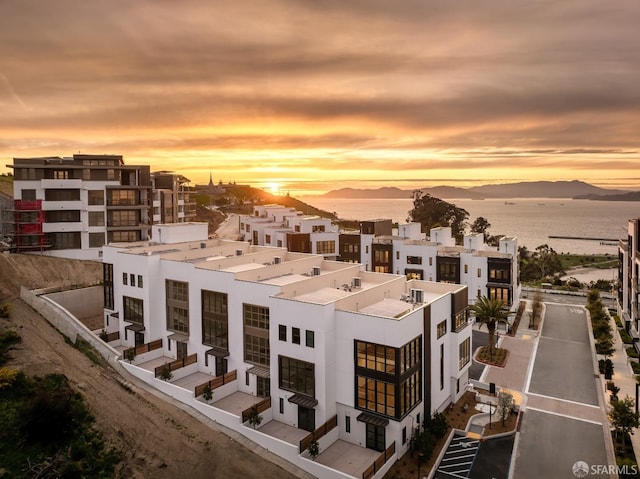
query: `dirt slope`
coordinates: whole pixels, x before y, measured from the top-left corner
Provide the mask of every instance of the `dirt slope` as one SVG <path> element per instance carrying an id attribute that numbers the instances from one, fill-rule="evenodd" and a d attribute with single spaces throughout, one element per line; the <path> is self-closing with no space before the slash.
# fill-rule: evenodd
<path id="1" fill-rule="evenodd" d="M 291 478 L 296 477 L 254 453 L 226 435 L 207 426 L 175 406 L 136 386 L 129 393 L 121 384 L 122 378 L 108 366 L 96 366 L 80 352 L 65 343 L 64 338 L 39 315 L 17 298 L 20 284 L 40 287 L 53 285 L 63 281 L 74 283 L 99 279 L 101 275 L 101 264 L 27 255 L 0 255 L 0 301 L 13 303 L 10 320 L 0 320 L 0 330 L 13 328 L 22 336 L 22 343 L 11 352 L 12 359 L 7 366 L 20 369 L 31 375 L 42 375 L 55 372 L 65 374 L 75 388 L 82 392 L 96 420 L 96 425 L 105 435 L 108 441 L 123 451 L 123 461 L 118 477 L 167 479 L 180 478 L 196 479 L 203 478 Z"/>

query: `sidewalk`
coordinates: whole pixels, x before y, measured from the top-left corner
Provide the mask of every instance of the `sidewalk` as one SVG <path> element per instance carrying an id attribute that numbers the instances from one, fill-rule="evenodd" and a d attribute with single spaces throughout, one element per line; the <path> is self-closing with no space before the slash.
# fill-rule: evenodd
<path id="1" fill-rule="evenodd" d="M 613 330 L 614 344 L 615 352 L 611 358 L 614 368 L 614 373 L 611 379 L 620 390 L 617 396 L 622 399 L 629 395 L 635 402 L 636 394 L 636 381 L 635 376 L 629 362 L 625 349 L 630 346 L 623 343 L 618 332 L 617 326 L 609 315 L 611 325 Z M 640 458 L 640 433 L 637 428 L 631 436 L 631 440 L 637 462 Z M 610 397 L 610 393 L 606 389 L 606 380 L 601 376 L 602 387 L 604 391 L 608 410 L 610 405 L 609 401 Z"/>

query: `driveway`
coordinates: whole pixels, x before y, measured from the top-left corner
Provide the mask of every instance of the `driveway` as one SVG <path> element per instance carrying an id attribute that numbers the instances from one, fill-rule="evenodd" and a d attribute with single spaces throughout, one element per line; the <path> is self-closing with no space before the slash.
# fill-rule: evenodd
<path id="1" fill-rule="evenodd" d="M 516 453 L 513 477 L 520 479 L 549 478 L 573 478 L 572 466 L 580 460 L 590 465 L 604 465 L 608 464 L 607 447 L 608 422 L 597 391 L 601 386 L 595 370 L 590 342 L 587 315 L 583 308 L 570 305 L 547 304 L 543 327 L 533 358 L 534 363 L 525 391 L 527 398 L 527 404 L 524 410 Z M 595 475 L 589 477 L 609 477 Z"/>

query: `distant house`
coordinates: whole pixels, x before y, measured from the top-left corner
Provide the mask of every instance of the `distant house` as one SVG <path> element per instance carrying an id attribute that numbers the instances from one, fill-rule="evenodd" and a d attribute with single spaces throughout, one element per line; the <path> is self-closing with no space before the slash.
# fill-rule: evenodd
<path id="1" fill-rule="evenodd" d="M 627 233 L 627 238 L 619 242 L 617 306 L 618 314 L 625 326 L 625 329 L 630 333 L 634 340 L 634 348 L 640 349 L 639 343 L 640 333 L 640 218 L 628 220 Z"/>

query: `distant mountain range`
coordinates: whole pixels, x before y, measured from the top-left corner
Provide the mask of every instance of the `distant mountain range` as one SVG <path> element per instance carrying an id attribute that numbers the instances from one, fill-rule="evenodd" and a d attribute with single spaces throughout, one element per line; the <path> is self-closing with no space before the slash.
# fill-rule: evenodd
<path id="1" fill-rule="evenodd" d="M 568 198 L 602 200 L 635 201 L 640 200 L 640 192 L 631 192 L 626 190 L 610 189 L 601 188 L 579 180 L 571 181 L 546 181 L 524 182 L 504 184 L 492 184 L 466 188 L 447 186 L 439 186 L 428 188 L 420 188 L 423 192 L 442 199 L 474 199 L 478 200 L 493 198 Z M 326 198 L 352 198 L 356 199 L 371 198 L 388 199 L 409 198 L 414 190 L 405 190 L 395 187 L 384 187 L 375 189 L 362 189 L 344 188 L 330 191 L 320 196 Z"/>

